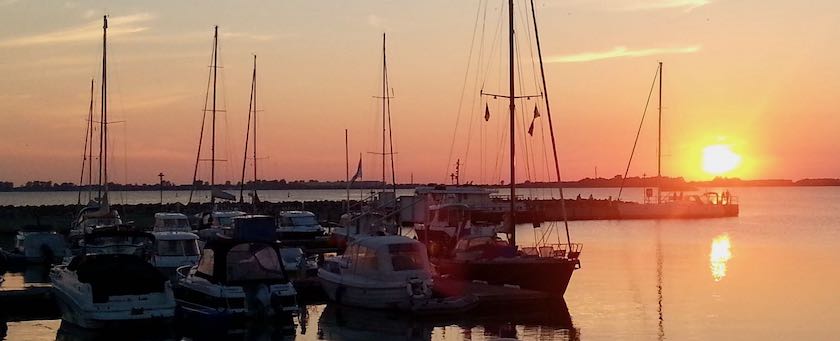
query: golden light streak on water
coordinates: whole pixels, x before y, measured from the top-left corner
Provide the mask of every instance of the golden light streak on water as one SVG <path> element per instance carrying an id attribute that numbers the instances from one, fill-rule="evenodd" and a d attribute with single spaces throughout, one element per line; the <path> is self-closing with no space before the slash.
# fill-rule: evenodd
<path id="1" fill-rule="evenodd" d="M 730 238 L 727 233 L 716 236 L 712 241 L 710 254 L 710 270 L 715 281 L 719 281 L 726 276 L 727 268 L 727 261 L 732 258 Z"/>

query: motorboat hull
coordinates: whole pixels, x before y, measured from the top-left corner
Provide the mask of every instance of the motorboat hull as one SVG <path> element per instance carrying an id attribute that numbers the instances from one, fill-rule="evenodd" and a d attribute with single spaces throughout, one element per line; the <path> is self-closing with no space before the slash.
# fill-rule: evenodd
<path id="1" fill-rule="evenodd" d="M 152 293 L 145 295 L 137 295 L 115 296 L 109 297 L 109 301 L 102 303 L 91 303 L 91 298 L 78 291 L 72 289 L 73 283 L 58 283 L 52 274 L 53 280 L 53 293 L 57 304 L 61 312 L 62 320 L 84 328 L 100 328 L 118 325 L 146 323 L 165 323 L 171 321 L 175 314 L 175 302 L 170 289 L 163 293 Z"/>
<path id="2" fill-rule="evenodd" d="M 581 265 L 577 259 L 553 258 L 525 257 L 500 258 L 470 261 L 445 259 L 439 260 L 436 268 L 439 274 L 447 275 L 451 278 L 471 281 L 475 280 L 482 281 L 494 285 L 515 285 L 521 288 L 546 292 L 554 296 L 563 296 L 571 279 L 573 272 Z"/>
<path id="3" fill-rule="evenodd" d="M 344 284 L 319 276 L 323 288 L 329 299 L 338 303 L 350 306 L 373 309 L 411 310 L 412 300 L 407 291 L 405 284 L 379 287 L 363 287 Z"/>
<path id="4" fill-rule="evenodd" d="M 193 280 L 188 278 L 180 281 L 176 291 L 176 297 L 179 307 L 179 313 L 194 316 L 215 319 L 243 319 L 247 317 L 290 317 L 296 314 L 298 310 L 294 291 L 290 285 L 277 285 L 265 286 L 269 293 L 269 302 L 262 308 L 250 305 L 255 302 L 251 288 L 218 285 L 200 280 Z M 289 286 L 285 289 L 290 293 L 284 294 L 282 286 Z"/>

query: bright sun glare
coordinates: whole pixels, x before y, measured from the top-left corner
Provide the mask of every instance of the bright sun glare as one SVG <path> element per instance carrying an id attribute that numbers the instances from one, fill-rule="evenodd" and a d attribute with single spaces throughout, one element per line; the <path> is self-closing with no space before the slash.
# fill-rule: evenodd
<path id="1" fill-rule="evenodd" d="M 705 172 L 714 175 L 720 175 L 729 172 L 738 167 L 741 161 L 741 156 L 733 152 L 728 145 L 719 144 L 707 146 L 703 150 L 702 167 Z"/>

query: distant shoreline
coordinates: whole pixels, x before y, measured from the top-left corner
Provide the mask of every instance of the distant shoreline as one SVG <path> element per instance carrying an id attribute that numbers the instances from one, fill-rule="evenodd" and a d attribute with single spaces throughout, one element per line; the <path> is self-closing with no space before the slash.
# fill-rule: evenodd
<path id="1" fill-rule="evenodd" d="M 562 181 L 562 188 L 615 188 L 622 187 L 631 188 L 660 187 L 671 190 L 691 190 L 710 187 L 817 187 L 840 186 L 840 179 L 834 178 L 802 179 L 797 181 L 784 179 L 744 180 L 736 178 L 718 178 L 707 181 L 686 181 L 680 177 L 646 178 L 634 177 L 623 179 L 618 176 L 611 178 L 589 178 L 573 181 Z M 270 190 L 343 190 L 348 188 L 348 183 L 343 181 L 322 181 L 310 180 L 306 181 L 264 180 L 256 183 L 250 182 L 245 184 L 245 189 Z M 15 186 L 10 182 L 0 182 L 0 192 L 33 192 L 84 191 L 97 186 L 81 186 L 71 183 L 53 183 L 49 181 L 31 181 L 21 186 Z M 192 190 L 205 191 L 210 190 L 209 184 L 203 183 L 194 185 L 182 184 L 178 185 L 164 181 L 163 186 L 159 184 L 108 184 L 111 191 L 187 191 Z M 378 181 L 362 181 L 350 184 L 349 188 L 354 190 L 365 189 L 383 189 L 383 183 Z M 516 184 L 520 188 L 544 188 L 561 187 L 555 182 L 526 182 Z M 441 186 L 445 184 L 397 184 L 397 186 L 387 184 L 387 188 L 411 189 L 421 186 Z M 217 188 L 225 190 L 240 190 L 241 184 L 226 183 L 216 185 Z M 470 184 L 463 185 L 490 188 L 505 188 L 507 184 Z"/>

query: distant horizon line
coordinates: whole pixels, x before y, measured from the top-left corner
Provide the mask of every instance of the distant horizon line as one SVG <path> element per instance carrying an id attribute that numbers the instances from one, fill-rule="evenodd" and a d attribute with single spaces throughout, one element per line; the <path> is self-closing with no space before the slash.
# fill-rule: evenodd
<path id="1" fill-rule="evenodd" d="M 592 178 L 588 177 L 576 180 L 563 180 L 562 185 L 572 187 L 620 187 L 621 183 L 626 187 L 655 187 L 659 185 L 666 187 L 675 187 L 699 185 L 716 186 L 840 186 L 840 178 L 804 178 L 796 180 L 779 178 L 759 179 L 743 179 L 736 177 L 718 177 L 708 180 L 686 180 L 682 177 L 622 177 L 617 175 L 611 178 Z M 259 190 L 285 189 L 348 189 L 348 182 L 344 180 L 318 180 L 314 179 L 302 180 L 270 179 L 272 180 L 245 181 L 245 187 L 256 184 Z M 72 182 L 54 182 L 50 180 L 32 180 L 15 186 L 14 182 L 0 180 L 0 191 L 56 190 L 60 191 L 96 188 L 98 184 L 89 184 L 78 185 Z M 412 182 L 389 184 L 377 180 L 349 182 L 351 189 L 377 189 L 383 187 L 397 187 L 402 189 L 420 186 L 454 186 L 454 183 L 434 183 Z M 124 184 L 109 182 L 113 190 L 161 190 L 161 183 L 136 183 Z M 177 184 L 163 180 L 163 190 L 185 190 L 194 188 L 198 190 L 209 190 L 210 184 L 203 180 L 198 180 L 193 184 Z M 530 187 L 541 185 L 549 186 L 558 184 L 558 181 L 536 181 L 526 180 L 521 182 L 517 182 L 517 186 Z M 479 183 L 469 182 L 456 184 L 462 186 L 504 187 L 510 184 L 502 181 L 498 183 Z M 238 189 L 243 185 L 239 182 L 225 181 L 214 185 L 226 189 Z M 250 190 L 255 188 L 245 188 Z"/>

